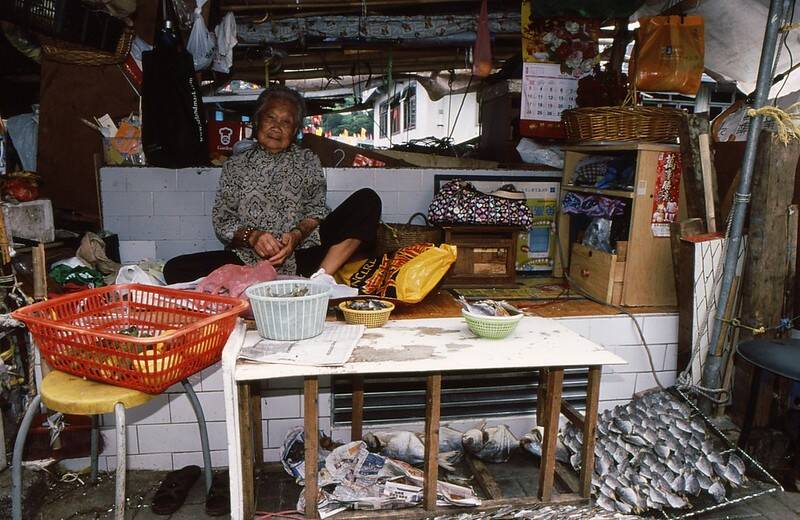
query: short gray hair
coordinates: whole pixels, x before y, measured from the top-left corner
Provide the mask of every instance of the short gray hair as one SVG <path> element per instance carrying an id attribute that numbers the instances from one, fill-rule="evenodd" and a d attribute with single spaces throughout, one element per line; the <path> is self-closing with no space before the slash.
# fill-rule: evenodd
<path id="1" fill-rule="evenodd" d="M 257 129 L 263 112 L 270 103 L 277 100 L 283 100 L 292 103 L 296 108 L 296 127 L 295 132 L 297 132 L 301 127 L 306 114 L 306 104 L 304 98 L 295 90 L 280 84 L 275 84 L 265 89 L 259 96 L 256 101 L 256 109 L 253 116 L 253 123 Z"/>

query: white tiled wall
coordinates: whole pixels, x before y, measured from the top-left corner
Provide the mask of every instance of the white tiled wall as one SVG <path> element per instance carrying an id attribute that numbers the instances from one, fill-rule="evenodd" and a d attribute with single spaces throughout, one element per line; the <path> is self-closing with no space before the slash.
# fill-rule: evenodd
<path id="1" fill-rule="evenodd" d="M 129 467 L 143 469 L 176 469 L 189 464 L 202 464 L 199 435 L 192 409 L 180 385 L 176 385 L 149 403 L 130 410 L 127 415 Z M 559 319 L 562 324 L 593 341 L 597 341 L 627 360 L 630 364 L 604 369 L 601 382 L 600 410 L 628 402 L 635 393 L 655 386 L 645 351 L 638 336 L 630 333 L 631 321 L 628 316 L 574 317 Z M 277 461 L 280 455 L 280 447 L 287 431 L 303 424 L 302 380 L 297 377 L 273 382 L 265 393 L 262 403 L 262 428 L 265 461 Z M 191 378 L 207 419 L 213 465 L 227 467 L 227 446 L 220 366 L 216 365 Z M 637 315 L 650 349 L 658 378 L 665 387 L 674 383 L 677 354 L 677 313 Z M 102 422 L 105 447 L 100 460 L 100 467 L 113 469 L 115 462 L 114 415 L 105 415 Z M 328 432 L 331 428 L 331 398 L 329 378 L 320 378 L 319 410 L 321 428 Z M 535 416 L 516 416 L 490 420 L 489 425 L 500 422 L 508 425 L 517 435 L 521 435 L 535 425 Z M 333 426 L 334 438 L 349 439 L 349 428 Z M 474 425 L 477 421 L 451 421 L 450 426 L 463 429 Z M 87 459 L 69 461 L 67 465 L 76 469 L 88 465 Z M 404 429 L 422 430 L 422 423 L 403 424 Z"/>
<path id="2" fill-rule="evenodd" d="M 117 233 L 120 240 L 120 252 L 123 263 L 134 263 L 144 259 L 156 258 L 166 260 L 182 254 L 219 249 L 223 247 L 216 237 L 211 224 L 211 213 L 220 173 L 220 168 L 191 168 L 176 170 L 156 168 L 134 168 L 104 167 L 100 173 L 104 229 Z M 383 204 L 383 221 L 388 222 L 407 222 L 410 216 L 418 212 L 426 213 L 433 195 L 435 174 L 440 173 L 455 175 L 509 175 L 515 172 L 507 170 L 390 169 L 325 168 L 328 186 L 327 203 L 333 209 L 356 190 L 366 187 L 373 188 L 381 197 Z"/>

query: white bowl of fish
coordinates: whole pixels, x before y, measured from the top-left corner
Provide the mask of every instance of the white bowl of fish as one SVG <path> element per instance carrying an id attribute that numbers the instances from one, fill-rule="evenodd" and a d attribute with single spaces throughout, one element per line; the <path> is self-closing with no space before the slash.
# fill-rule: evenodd
<path id="1" fill-rule="evenodd" d="M 265 338 L 275 340 L 300 340 L 316 336 L 322 333 L 331 289 L 329 285 L 299 279 L 295 280 L 278 280 L 255 284 L 246 289 L 245 293 L 249 299 L 259 334 Z"/>
<path id="2" fill-rule="evenodd" d="M 370 299 L 363 299 L 361 300 L 351 300 L 339 303 L 339 307 L 343 314 L 346 322 L 350 324 L 362 324 L 369 328 L 380 327 L 384 325 L 388 320 L 390 314 L 394 308 L 394 304 L 386 300 Z"/>
<path id="3" fill-rule="evenodd" d="M 513 332 L 524 315 L 522 311 L 504 301 L 485 300 L 474 302 L 468 302 L 461 297 L 462 313 L 470 330 L 479 337 L 490 339 L 503 339 Z"/>

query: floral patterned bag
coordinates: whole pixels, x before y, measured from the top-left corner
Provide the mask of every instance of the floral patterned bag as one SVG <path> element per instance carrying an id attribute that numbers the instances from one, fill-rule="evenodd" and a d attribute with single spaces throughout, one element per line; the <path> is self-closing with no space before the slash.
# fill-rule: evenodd
<path id="1" fill-rule="evenodd" d="M 434 197 L 429 207 L 428 218 L 432 224 L 467 224 L 516 226 L 528 228 L 532 225 L 533 217 L 525 199 L 512 199 L 486 194 L 476 189 L 471 183 L 457 179 L 444 185 Z"/>

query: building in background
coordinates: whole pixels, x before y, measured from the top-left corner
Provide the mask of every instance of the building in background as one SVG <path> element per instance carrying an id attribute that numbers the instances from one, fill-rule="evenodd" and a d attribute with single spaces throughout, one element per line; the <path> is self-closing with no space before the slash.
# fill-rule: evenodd
<path id="1" fill-rule="evenodd" d="M 451 138 L 454 143 L 460 143 L 478 137 L 480 132 L 479 107 L 475 92 L 447 95 L 436 101 L 431 100 L 426 90 L 414 80 L 395 82 L 391 92 L 377 92 L 373 95 L 374 105 L 374 147 L 379 148 L 388 148 L 394 145 L 404 144 L 414 140 L 433 137 L 439 139 Z"/>

